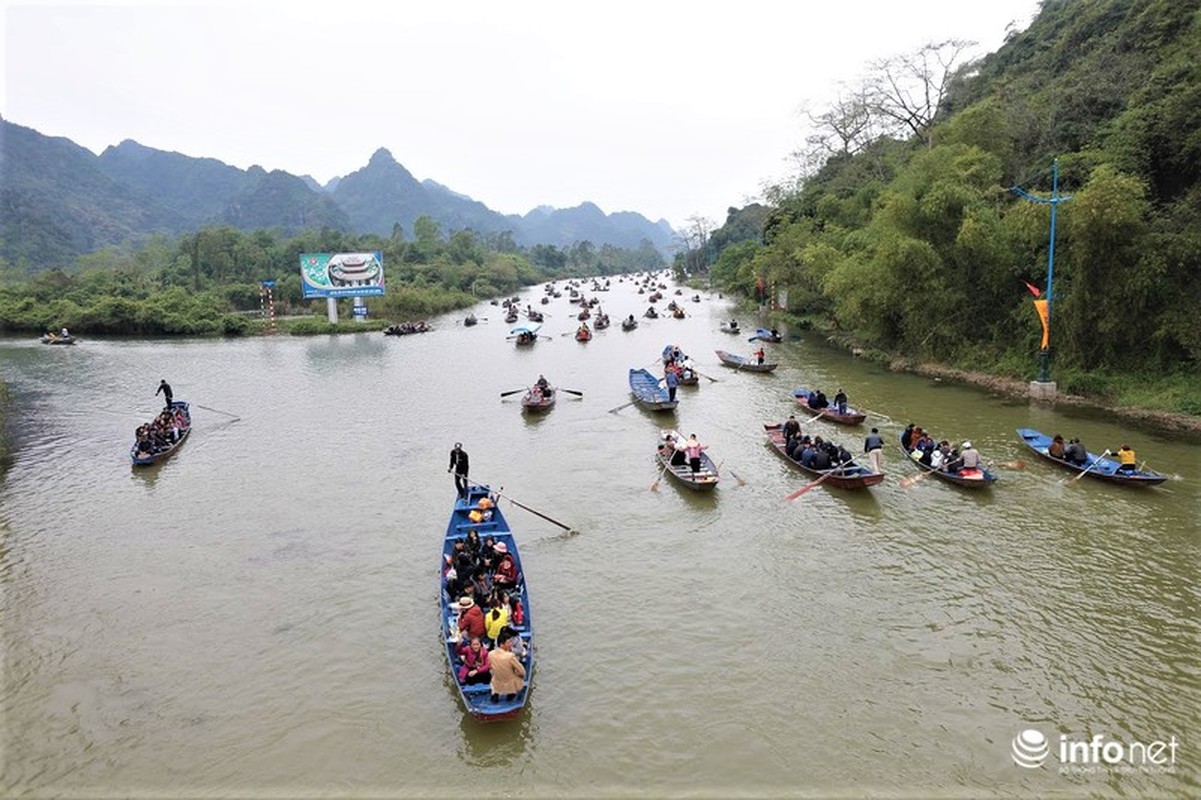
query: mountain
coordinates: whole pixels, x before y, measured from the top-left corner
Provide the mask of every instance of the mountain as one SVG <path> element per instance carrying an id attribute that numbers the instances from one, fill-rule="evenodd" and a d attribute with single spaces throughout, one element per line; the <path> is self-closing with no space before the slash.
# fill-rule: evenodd
<path id="1" fill-rule="evenodd" d="M 107 148 L 98 156 L 63 137 L 50 137 L 0 118 L 0 258 L 25 265 L 30 272 L 54 266 L 66 267 L 80 254 L 158 233 L 176 235 L 217 223 L 245 230 L 273 227 L 289 235 L 310 227 L 391 236 L 397 222 L 411 236 L 414 220 L 425 214 L 439 223 L 444 233 L 468 227 L 480 233 L 511 232 L 518 244 L 569 246 L 578 241 L 632 248 L 647 240 L 663 253 L 672 246 L 674 233 L 664 220 L 654 223 L 633 211 L 607 215 L 591 203 L 563 210 L 540 206 L 524 216 L 502 215 L 482 203 L 433 180 L 419 181 L 385 149 L 378 149 L 363 168 L 321 186 L 311 177 L 253 167 L 245 171 L 211 158 L 199 158 L 147 147 L 129 139 Z"/>

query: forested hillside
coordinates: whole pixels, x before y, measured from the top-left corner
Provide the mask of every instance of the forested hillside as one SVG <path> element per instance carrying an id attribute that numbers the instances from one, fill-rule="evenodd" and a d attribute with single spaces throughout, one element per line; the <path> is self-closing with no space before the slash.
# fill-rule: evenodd
<path id="1" fill-rule="evenodd" d="M 1201 23 L 1198 0 L 1045 0 L 1033 24 L 976 64 L 956 64 L 963 43 L 949 42 L 874 63 L 866 78 L 818 116 L 803 159 L 812 166 L 789 188 L 778 188 L 758 238 L 732 231 L 739 214 L 710 238 L 718 253 L 712 275 L 720 285 L 754 295 L 760 283 L 786 293 L 788 313 L 865 348 L 1033 379 L 1041 329 L 1023 280 L 1046 289 L 1050 208 L 1017 195 L 1015 186 L 1043 199 L 1051 195 L 1052 162 L 1059 159 L 1061 193 L 1072 196 L 1058 208 L 1052 327 L 1053 376 L 1069 391 L 1106 392 L 1126 376 L 1156 376 L 1176 408 L 1201 414 L 1197 377 L 1201 347 Z M 922 106 L 922 89 L 935 102 Z"/>

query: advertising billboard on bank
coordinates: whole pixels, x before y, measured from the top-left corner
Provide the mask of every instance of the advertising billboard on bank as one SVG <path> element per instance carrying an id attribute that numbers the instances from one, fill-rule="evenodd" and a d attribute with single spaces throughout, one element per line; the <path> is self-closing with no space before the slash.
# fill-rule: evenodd
<path id="1" fill-rule="evenodd" d="M 304 298 L 351 297 L 379 296 L 384 294 L 384 276 L 381 251 L 370 253 L 306 253 L 300 255 L 300 268 Z"/>

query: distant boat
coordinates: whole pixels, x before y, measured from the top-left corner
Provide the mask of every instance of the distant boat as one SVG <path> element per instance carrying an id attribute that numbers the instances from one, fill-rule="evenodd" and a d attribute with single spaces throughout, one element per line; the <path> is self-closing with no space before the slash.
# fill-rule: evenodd
<path id="1" fill-rule="evenodd" d="M 557 392 L 556 387 L 548 387 L 546 394 L 535 385 L 522 397 L 521 404 L 523 411 L 530 413 L 539 413 L 549 411 L 556 404 Z"/>
<path id="2" fill-rule="evenodd" d="M 476 523 L 468 515 L 478 508 L 480 500 L 491 495 L 488 486 L 469 485 L 467 499 L 456 498 L 443 542 L 440 574 L 439 601 L 442 632 L 450 675 L 469 714 L 475 719 L 485 722 L 506 720 L 520 715 L 526 703 L 534 674 L 534 658 L 532 644 L 533 630 L 528 591 L 516 541 L 498 505 L 492 504 L 490 519 Z M 522 641 L 524 654 L 521 660 L 526 673 L 523 688 L 510 699 L 499 698 L 493 702 L 489 683 L 466 684 L 458 680 L 459 665 L 457 633 L 458 625 L 457 597 L 452 597 L 446 592 L 442 576 L 448 557 L 453 559 L 455 542 L 465 540 L 472 529 L 477 531 L 481 540 L 491 536 L 497 544 L 504 544 L 511 556 L 518 571 L 519 579 L 516 590 L 524 612 L 523 624 L 514 627 Z"/>
<path id="3" fill-rule="evenodd" d="M 1049 455 L 1049 449 L 1052 439 L 1036 430 L 1023 428 L 1016 431 L 1029 448 L 1048 461 L 1077 473 L 1085 472 L 1085 476 L 1106 482 L 1130 486 L 1154 486 L 1166 481 L 1169 477 L 1153 470 L 1135 470 L 1127 472 L 1121 470 L 1119 461 L 1086 451 L 1086 461 L 1082 465 L 1066 460 Z"/>
<path id="4" fill-rule="evenodd" d="M 783 336 L 768 329 L 759 327 L 761 328 L 756 328 L 756 338 L 762 341 L 777 343 L 783 342 Z"/>
<path id="5" fill-rule="evenodd" d="M 758 363 L 757 360 L 734 354 L 721 350 L 716 350 L 716 354 L 723 364 L 733 367 L 742 371 L 764 373 L 773 371 L 778 367 L 778 363 Z"/>
<path id="6" fill-rule="evenodd" d="M 738 334 L 742 331 L 736 322 L 731 323 L 721 323 L 720 329 L 722 332 L 732 334 Z"/>
<path id="7" fill-rule="evenodd" d="M 581 342 L 587 342 L 591 340 L 593 335 L 591 330 L 584 326 L 583 326 L 577 330 L 575 336 L 576 341 Z"/>
<path id="8" fill-rule="evenodd" d="M 539 331 L 542 326 L 540 322 L 532 325 L 526 324 L 514 326 L 511 330 L 510 336 L 515 338 L 515 344 L 518 346 L 530 346 L 536 343 L 539 337 Z"/>
<path id="9" fill-rule="evenodd" d="M 66 336 L 62 336 L 58 334 L 45 334 L 40 339 L 41 343 L 51 345 L 74 345 L 77 341 L 75 337 L 70 335 Z"/>
<path id="10" fill-rule="evenodd" d="M 638 322 L 632 318 L 628 318 L 622 321 L 621 326 L 622 330 L 627 332 L 633 330 L 638 327 Z"/>
<path id="11" fill-rule="evenodd" d="M 471 313 L 464 321 L 464 326 L 473 326 L 477 324 L 477 320 L 475 316 Z"/>
<path id="12" fill-rule="evenodd" d="M 847 405 L 847 413 L 840 413 L 835 406 L 830 405 L 823 409 L 814 409 L 809 406 L 807 389 L 803 387 L 798 387 L 793 392 L 794 399 L 801 408 L 814 416 L 820 416 L 824 419 L 836 423 L 846 425 L 857 425 L 863 423 L 867 415 Z"/>
<path id="13" fill-rule="evenodd" d="M 656 411 L 672 411 L 678 406 L 678 400 L 670 400 L 668 390 L 660 386 L 660 381 L 647 370 L 630 368 L 629 373 L 629 385 L 637 403 L 647 410 Z"/>

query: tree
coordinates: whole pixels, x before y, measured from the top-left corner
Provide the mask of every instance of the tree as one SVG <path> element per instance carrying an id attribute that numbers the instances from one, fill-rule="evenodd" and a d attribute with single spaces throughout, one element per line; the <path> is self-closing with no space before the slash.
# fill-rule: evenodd
<path id="1" fill-rule="evenodd" d="M 960 40 L 948 40 L 938 43 L 928 43 L 913 53 L 903 54 L 874 62 L 871 75 L 865 87 L 865 100 L 869 109 L 893 129 L 920 138 L 929 146 L 933 146 L 930 128 L 939 111 L 958 62 L 967 50 L 974 46 L 975 42 Z"/>

